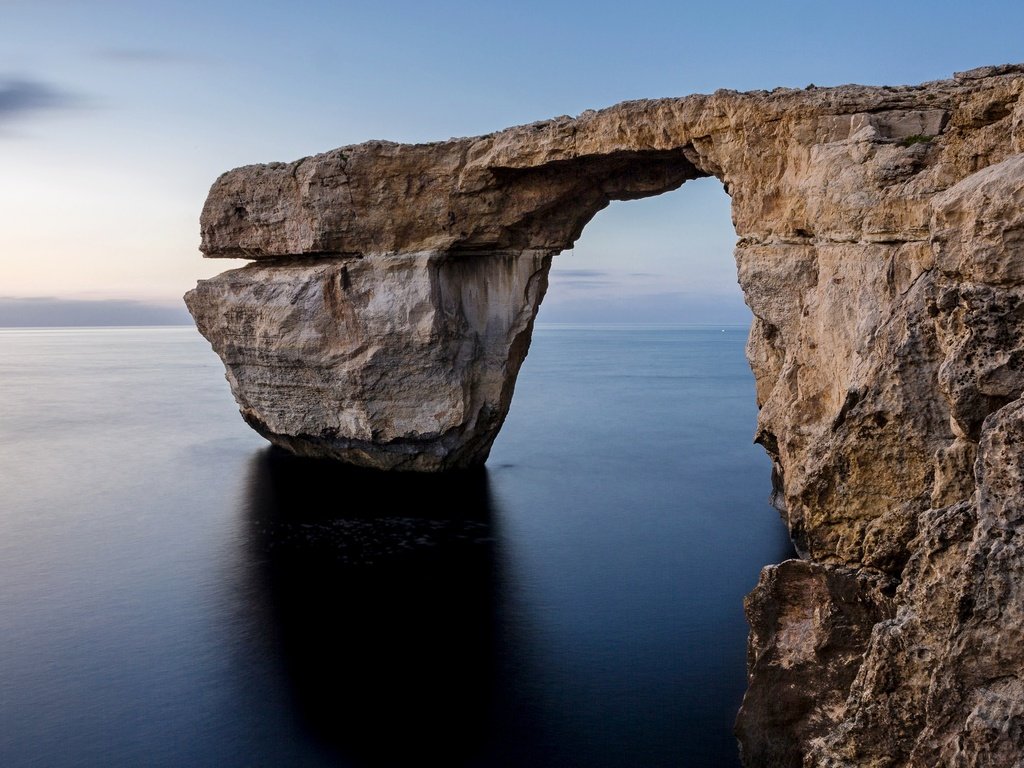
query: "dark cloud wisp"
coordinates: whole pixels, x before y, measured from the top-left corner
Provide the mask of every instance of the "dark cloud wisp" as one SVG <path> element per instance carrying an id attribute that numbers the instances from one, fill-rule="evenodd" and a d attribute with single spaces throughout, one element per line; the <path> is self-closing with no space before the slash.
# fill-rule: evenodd
<path id="1" fill-rule="evenodd" d="M 48 110 L 71 108 L 78 105 L 79 99 L 73 95 L 40 81 L 24 78 L 0 77 L 0 124 L 25 115 Z"/>

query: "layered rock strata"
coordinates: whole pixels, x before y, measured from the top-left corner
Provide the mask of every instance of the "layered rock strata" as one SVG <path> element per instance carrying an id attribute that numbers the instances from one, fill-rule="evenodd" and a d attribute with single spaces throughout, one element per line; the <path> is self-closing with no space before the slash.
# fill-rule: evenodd
<path id="1" fill-rule="evenodd" d="M 202 282 L 187 298 L 199 330 L 213 342 L 227 369 L 227 376 L 246 422 L 271 441 L 302 455 L 324 456 L 385 469 L 436 470 L 470 465 L 485 458 L 509 407 L 516 375 L 527 352 L 533 320 L 547 284 L 550 251 L 492 252 L 485 258 L 459 258 L 435 252 L 393 254 L 385 258 L 330 257 L 259 262 Z"/>
<path id="2" fill-rule="evenodd" d="M 185 298 L 198 326 L 224 361 L 244 418 L 271 441 L 297 452 L 388 469 L 438 470 L 482 463 L 505 416 L 554 254 L 571 246 L 591 217 L 611 201 L 660 194 L 702 175 L 720 178 L 732 200 L 739 281 L 754 317 L 747 348 L 760 408 L 756 437 L 775 463 L 775 494 L 802 558 L 766 568 L 748 601 L 750 686 L 737 725 L 743 759 L 750 766 L 1024 765 L 1024 542 L 1019 534 L 1024 464 L 1024 65 L 977 69 L 920 86 L 782 89 L 633 102 L 473 138 L 412 146 L 373 141 L 293 162 L 237 168 L 216 180 L 202 214 L 202 250 L 209 257 L 246 257 L 255 263 L 199 283 Z"/>

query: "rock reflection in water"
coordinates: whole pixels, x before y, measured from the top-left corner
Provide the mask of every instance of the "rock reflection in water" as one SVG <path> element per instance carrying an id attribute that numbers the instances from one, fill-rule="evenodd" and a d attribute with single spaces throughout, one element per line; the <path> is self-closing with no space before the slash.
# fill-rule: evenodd
<path id="1" fill-rule="evenodd" d="M 257 594 L 262 596 L 267 632 L 286 676 L 296 712 L 312 735 L 331 751 L 368 765 L 414 765 L 428 759 L 452 766 L 472 761 L 497 737 L 502 682 L 501 577 L 486 471 L 441 476 L 401 475 L 359 471 L 326 462 L 293 458 L 271 448 L 255 457 L 249 476 L 247 522 Z"/>

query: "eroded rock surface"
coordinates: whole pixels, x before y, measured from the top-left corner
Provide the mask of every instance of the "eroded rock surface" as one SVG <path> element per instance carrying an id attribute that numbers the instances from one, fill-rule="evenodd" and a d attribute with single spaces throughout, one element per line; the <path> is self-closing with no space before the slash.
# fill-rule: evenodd
<path id="1" fill-rule="evenodd" d="M 783 89 L 632 102 L 478 137 L 412 146 L 370 141 L 301 160 L 235 169 L 215 182 L 202 215 L 203 252 L 210 257 L 248 257 L 255 263 L 202 282 L 185 297 L 200 329 L 221 356 L 244 418 L 271 441 L 297 452 L 384 468 L 435 470 L 481 463 L 505 417 L 554 253 L 571 246 L 591 217 L 611 201 L 660 194 L 701 175 L 720 178 L 732 199 L 739 281 L 754 317 L 747 349 L 761 406 L 756 437 L 774 460 L 777 499 L 803 559 L 768 568 L 749 600 L 751 685 L 736 727 L 748 766 L 1024 766 L 1024 554 L 1018 533 L 1024 473 L 1024 65 L 977 69 L 922 86 Z"/>
<path id="2" fill-rule="evenodd" d="M 546 288 L 550 254 L 538 250 L 473 259 L 435 253 L 396 254 L 384 259 L 342 257 L 257 263 L 202 282 L 186 299 L 200 331 L 211 340 L 227 367 L 227 376 L 247 422 L 271 441 L 302 455 L 323 456 L 384 469 L 439 470 L 470 465 L 485 457 L 508 410 L 516 375 L 527 351 L 534 317 Z"/>

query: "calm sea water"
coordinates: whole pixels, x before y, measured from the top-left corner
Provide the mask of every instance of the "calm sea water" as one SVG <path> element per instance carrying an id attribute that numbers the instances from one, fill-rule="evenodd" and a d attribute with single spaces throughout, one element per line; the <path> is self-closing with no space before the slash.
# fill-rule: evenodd
<path id="1" fill-rule="evenodd" d="M 754 586 L 761 566 L 787 557 L 790 549 L 779 517 L 768 505 L 770 462 L 751 441 L 756 413 L 742 330 L 538 328 L 506 424 L 485 471 L 449 477 L 390 477 L 291 458 L 272 450 L 239 419 L 216 357 L 193 329 L 0 330 L 0 766 L 25 766 L 732 766 L 738 764 L 731 727 L 745 684 L 743 596 Z"/>

